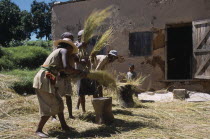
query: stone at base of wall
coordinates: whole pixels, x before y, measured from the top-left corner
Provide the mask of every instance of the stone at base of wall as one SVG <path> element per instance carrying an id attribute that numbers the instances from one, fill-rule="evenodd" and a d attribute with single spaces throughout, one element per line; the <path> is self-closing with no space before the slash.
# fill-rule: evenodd
<path id="1" fill-rule="evenodd" d="M 159 94 L 161 93 L 149 92 L 143 92 L 145 93 L 138 94 L 138 99 L 142 102 L 168 102 L 177 101 L 177 99 L 174 99 L 174 94 L 171 92 L 163 93 Z M 210 101 L 210 94 L 202 92 L 188 91 L 187 92 L 187 98 L 184 100 L 185 99 L 180 99 L 184 101 L 191 102 L 201 102 Z"/>
<path id="2" fill-rule="evenodd" d="M 173 98 L 176 99 L 185 99 L 187 95 L 187 90 L 185 89 L 174 89 L 173 92 Z"/>

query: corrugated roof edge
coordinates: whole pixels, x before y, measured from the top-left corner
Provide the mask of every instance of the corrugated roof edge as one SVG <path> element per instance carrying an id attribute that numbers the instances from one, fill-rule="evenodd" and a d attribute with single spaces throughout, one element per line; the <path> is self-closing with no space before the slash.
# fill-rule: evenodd
<path id="1" fill-rule="evenodd" d="M 89 1 L 87 0 L 74 0 L 65 2 L 54 3 L 52 6 L 52 7 L 60 5 L 64 5 L 65 4 L 78 2 L 85 1 Z"/>

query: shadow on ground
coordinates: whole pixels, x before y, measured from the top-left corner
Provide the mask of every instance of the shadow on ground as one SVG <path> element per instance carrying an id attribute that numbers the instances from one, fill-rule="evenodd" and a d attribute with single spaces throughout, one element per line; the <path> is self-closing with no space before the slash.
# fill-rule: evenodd
<path id="1" fill-rule="evenodd" d="M 95 113 L 91 112 L 86 112 L 86 113 L 78 115 L 78 119 L 79 119 L 83 121 L 90 122 L 94 123 L 95 119 Z"/>
<path id="2" fill-rule="evenodd" d="M 52 137 L 55 137 L 59 139 L 77 138 L 87 138 L 104 137 L 110 137 L 115 134 L 119 134 L 122 132 L 126 132 L 137 129 L 146 128 L 162 128 L 158 126 L 151 122 L 150 123 L 146 123 L 133 121 L 131 122 L 119 119 L 115 119 L 113 123 L 109 125 L 103 125 L 100 127 L 92 129 L 87 129 L 87 130 L 82 132 L 78 132 L 75 130 L 74 130 L 67 132 L 58 131 L 50 130 L 48 134 Z"/>
<path id="3" fill-rule="evenodd" d="M 120 114 L 125 115 L 131 115 L 132 117 L 132 112 L 125 110 L 119 109 L 114 110 L 112 111 L 114 115 Z"/>

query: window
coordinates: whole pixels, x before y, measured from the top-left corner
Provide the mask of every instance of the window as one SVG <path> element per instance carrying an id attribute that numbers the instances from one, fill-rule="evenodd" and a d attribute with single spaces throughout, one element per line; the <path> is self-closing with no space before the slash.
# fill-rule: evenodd
<path id="1" fill-rule="evenodd" d="M 133 56 L 148 56 L 152 54 L 152 47 L 153 33 L 151 32 L 133 32 L 135 33 L 130 33 L 129 36 L 129 45 L 130 55 Z"/>

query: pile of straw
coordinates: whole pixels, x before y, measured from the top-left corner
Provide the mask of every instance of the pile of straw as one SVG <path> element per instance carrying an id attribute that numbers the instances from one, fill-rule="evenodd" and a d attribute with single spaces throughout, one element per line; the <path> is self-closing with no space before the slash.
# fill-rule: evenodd
<path id="1" fill-rule="evenodd" d="M 38 107 L 39 106 L 35 105 L 34 101 L 31 100 L 31 99 L 19 96 L 19 97 L 17 96 L 16 98 L 10 99 L 1 104 L 0 113 L 0 118 L 15 116 L 20 115 L 24 115 L 36 113 L 38 112 Z"/>
<path id="2" fill-rule="evenodd" d="M 90 71 L 90 72 L 87 76 L 87 78 L 98 81 L 99 83 L 100 84 L 106 87 L 112 88 L 116 88 L 117 87 L 115 78 L 113 78 L 113 76 L 107 72 L 105 71 Z"/>
<path id="3" fill-rule="evenodd" d="M 111 15 L 111 11 L 110 11 L 112 7 L 113 6 L 110 6 L 108 7 L 103 10 L 97 10 L 91 13 L 91 14 L 87 19 L 84 24 L 84 34 L 82 36 L 82 41 L 87 43 L 94 35 L 94 33 L 99 26 L 101 26 L 101 25 L 105 19 L 106 19 Z"/>
<path id="4" fill-rule="evenodd" d="M 101 37 L 94 47 L 93 50 L 92 50 L 90 55 L 93 56 L 91 55 L 96 55 L 97 53 L 101 51 L 101 49 L 108 45 L 109 45 L 110 41 L 111 43 L 111 38 L 113 35 L 113 29 L 111 26 Z"/>
<path id="5" fill-rule="evenodd" d="M 11 75 L 8 75 L 0 74 L 0 99 L 5 99 L 12 98 L 17 96 L 19 95 L 13 92 L 15 91 L 10 88 L 13 83 L 18 81 L 21 80 L 16 77 Z"/>
<path id="6" fill-rule="evenodd" d="M 8 75 L 0 74 L 0 87 L 1 89 L 8 88 L 9 88 L 10 85 L 16 81 L 20 81 L 19 80 L 17 77 L 10 75 Z"/>

